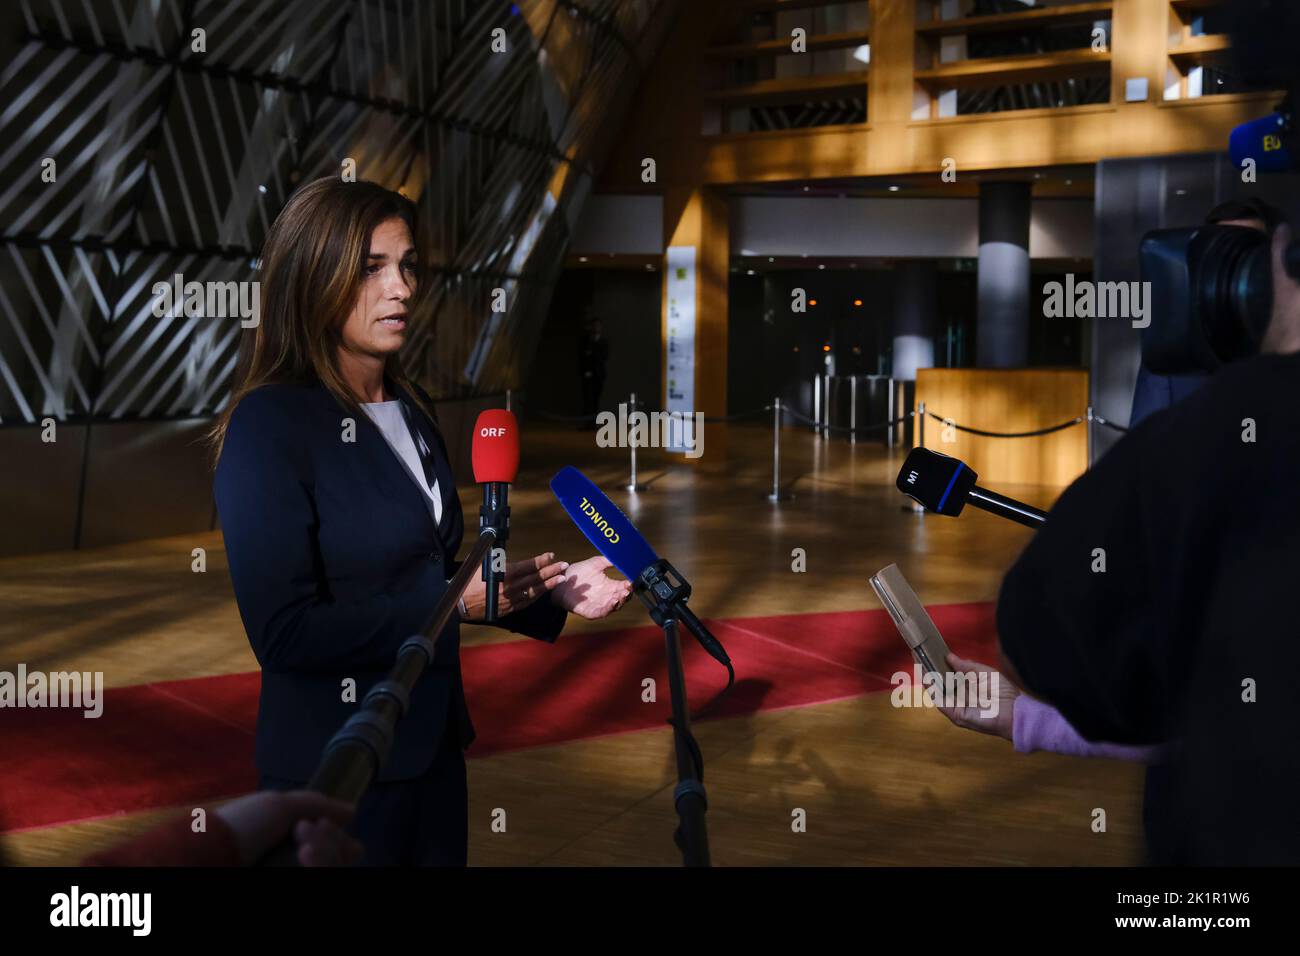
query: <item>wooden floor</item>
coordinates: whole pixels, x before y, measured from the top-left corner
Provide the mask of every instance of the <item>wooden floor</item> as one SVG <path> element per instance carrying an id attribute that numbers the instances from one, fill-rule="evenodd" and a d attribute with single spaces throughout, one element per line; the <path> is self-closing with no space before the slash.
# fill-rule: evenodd
<path id="1" fill-rule="evenodd" d="M 712 858 L 719 865 L 1134 864 L 1140 860 L 1141 768 L 1115 762 L 1015 753 L 1009 743 L 953 728 L 934 711 L 892 708 L 885 693 L 695 725 L 705 759 Z M 590 556 L 592 550 L 556 504 L 545 482 L 564 463 L 581 467 L 694 584 L 691 606 L 702 616 L 715 617 L 877 608 L 867 577 L 896 561 L 927 604 L 994 600 L 1002 573 L 1028 540 L 1028 530 L 977 511 L 952 519 L 914 515 L 892 484 L 902 457 L 875 444 L 819 440 L 803 429 L 783 432 L 783 484 L 795 497 L 777 506 L 765 500 L 771 484 L 771 431 L 751 426 L 708 426 L 704 457 L 692 464 L 644 450 L 639 454 L 645 492 L 627 493 L 627 451 L 595 448 L 595 433 L 526 426 L 521 475 L 512 489 L 512 557 L 553 549 L 568 561 Z M 200 533 L 115 547 L 0 560 L 0 670 L 25 661 L 29 670 L 100 670 L 109 687 L 256 669 L 231 593 L 220 533 Z M 470 862 L 474 865 L 674 865 L 672 743 L 667 728 L 500 754 L 470 761 Z M 65 864 L 148 826 L 169 810 L 5 834 L 0 845 L 10 864 Z M 570 621 L 569 631 L 641 625 L 648 619 L 635 601 L 605 622 Z M 1059 489 L 1002 486 L 1000 490 L 1045 508 Z M 519 639 L 502 631 L 467 627 L 466 643 Z M 478 490 L 470 485 L 459 490 L 467 511 L 477 511 Z M 807 553 L 807 574 L 790 571 L 794 547 Z M 206 549 L 207 572 L 192 573 L 192 549 Z M 1092 832 L 1093 809 L 1107 810 L 1107 832 Z M 491 832 L 493 810 L 506 810 L 506 833 Z M 791 830 L 792 812 L 806 811 L 806 833 Z"/>

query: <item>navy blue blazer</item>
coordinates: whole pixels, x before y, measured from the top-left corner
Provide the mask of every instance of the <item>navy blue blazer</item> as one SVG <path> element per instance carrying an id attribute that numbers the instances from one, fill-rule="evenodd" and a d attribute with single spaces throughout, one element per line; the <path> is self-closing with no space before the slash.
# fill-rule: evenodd
<path id="1" fill-rule="evenodd" d="M 364 414 L 355 423 L 355 442 L 344 441 L 345 419 L 354 417 L 320 384 L 265 385 L 244 397 L 231 415 L 213 486 L 236 600 L 263 675 L 256 732 L 256 763 L 261 773 L 303 782 L 311 776 L 329 739 L 355 711 L 371 685 L 388 675 L 400 645 L 425 624 L 460 563 L 454 560 L 464 531 L 462 510 L 440 431 L 398 385 L 388 382 L 391 393 L 409 403 L 417 427 L 434 455 L 443 504 L 441 524 L 436 525 L 426 499 L 375 424 Z M 455 614 L 438 639 L 434 665 L 423 676 L 401 721 L 381 780 L 412 779 L 428 769 L 449 726 L 466 748 L 475 736 L 464 701 L 459 654 L 459 618 Z M 563 628 L 567 613 L 544 596 L 522 611 L 501 617 L 496 626 L 552 642 Z M 356 681 L 355 701 L 344 701 L 344 680 Z"/>

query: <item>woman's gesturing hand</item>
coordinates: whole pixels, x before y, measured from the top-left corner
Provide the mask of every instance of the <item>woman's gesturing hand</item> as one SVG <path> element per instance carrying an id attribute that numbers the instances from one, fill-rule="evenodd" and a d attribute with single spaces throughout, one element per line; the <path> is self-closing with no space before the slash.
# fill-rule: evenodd
<path id="1" fill-rule="evenodd" d="M 568 610 L 590 620 L 602 619 L 620 608 L 628 599 L 632 591 L 632 583 L 625 580 L 616 580 L 605 575 L 605 570 L 611 566 L 611 562 L 600 554 L 568 566 L 563 583 L 556 587 L 553 600 Z"/>
<path id="2" fill-rule="evenodd" d="M 506 563 L 504 580 L 500 586 L 498 598 L 498 617 L 525 608 L 548 591 L 552 590 L 565 582 L 564 572 L 569 566 L 567 562 L 556 562 L 554 552 L 548 552 L 529 559 Z M 463 598 L 468 613 L 464 619 L 468 621 L 480 621 L 484 618 L 486 602 L 486 584 L 478 574 L 471 580 L 464 593 Z"/>

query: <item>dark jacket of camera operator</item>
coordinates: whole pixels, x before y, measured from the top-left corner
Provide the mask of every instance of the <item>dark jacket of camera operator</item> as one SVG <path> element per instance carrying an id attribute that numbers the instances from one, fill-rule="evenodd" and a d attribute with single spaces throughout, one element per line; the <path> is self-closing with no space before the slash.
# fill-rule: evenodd
<path id="1" fill-rule="evenodd" d="M 1287 347 L 1227 366 L 1194 395 L 1144 421 L 1067 490 L 1004 581 L 997 610 L 1002 651 L 1025 688 L 1056 706 L 1085 738 L 1133 744 L 1173 743 L 1166 758 L 1150 770 L 1145 813 L 1151 862 L 1170 864 L 1300 864 L 1300 832 L 1295 807 L 1300 785 L 1300 720 L 1296 688 L 1300 657 L 1297 599 L 1300 586 L 1300 359 L 1292 335 Z"/>

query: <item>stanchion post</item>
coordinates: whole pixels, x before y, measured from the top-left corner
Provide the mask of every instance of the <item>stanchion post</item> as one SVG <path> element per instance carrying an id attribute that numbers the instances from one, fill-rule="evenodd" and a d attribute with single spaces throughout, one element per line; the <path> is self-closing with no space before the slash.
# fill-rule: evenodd
<path id="1" fill-rule="evenodd" d="M 637 450 L 635 441 L 629 441 L 630 453 L 630 480 L 625 489 L 631 492 L 638 492 L 644 490 L 645 486 L 638 483 L 637 464 Z M 636 409 L 637 401 L 635 392 L 631 392 L 630 396 L 629 409 L 629 417 Z"/>
<path id="2" fill-rule="evenodd" d="M 888 379 L 887 394 L 887 420 L 892 423 L 896 417 L 895 406 L 895 383 L 892 377 Z M 898 426 L 895 424 L 890 424 L 886 430 L 887 448 L 892 450 L 895 446 L 896 440 L 896 430 Z"/>
<path id="3" fill-rule="evenodd" d="M 782 414 L 782 408 L 780 396 L 774 399 L 773 438 L 773 465 L 772 492 L 767 496 L 769 501 L 778 502 L 790 499 L 791 495 L 782 493 L 780 485 L 780 433 Z"/>
<path id="4" fill-rule="evenodd" d="M 856 409 L 857 375 L 855 374 L 850 376 L 850 444 L 856 444 Z"/>
<path id="5" fill-rule="evenodd" d="M 915 413 L 917 420 L 917 429 L 918 447 L 925 447 L 925 431 L 926 403 L 924 401 L 919 402 Z M 923 516 L 926 512 L 924 507 L 917 502 L 911 500 L 904 508 L 909 509 L 915 514 Z"/>
<path id="6" fill-rule="evenodd" d="M 822 388 L 821 381 L 822 377 L 819 372 L 814 378 L 813 388 L 814 410 L 814 431 L 816 435 L 821 435 L 822 411 L 822 404 L 821 400 L 822 392 Z"/>
<path id="7" fill-rule="evenodd" d="M 1094 451 L 1094 408 L 1090 405 L 1087 409 L 1086 429 L 1087 431 L 1087 455 L 1086 468 L 1090 469 L 1093 463 Z"/>
<path id="8" fill-rule="evenodd" d="M 830 436 L 831 416 L 831 410 L 832 376 L 828 374 L 823 379 L 824 390 L 823 405 L 824 412 L 823 419 L 822 438 L 828 441 Z"/>

